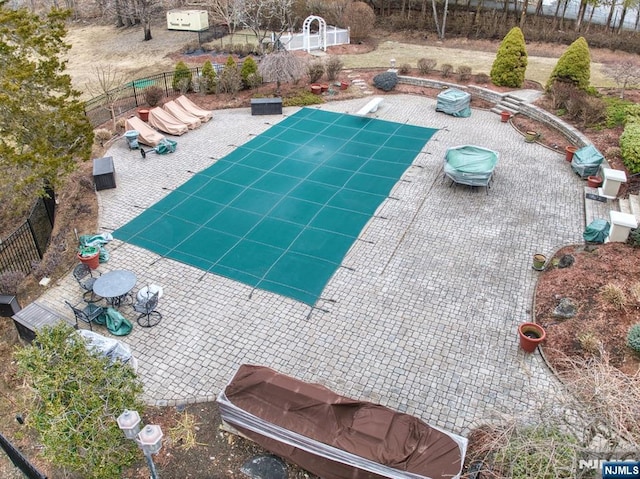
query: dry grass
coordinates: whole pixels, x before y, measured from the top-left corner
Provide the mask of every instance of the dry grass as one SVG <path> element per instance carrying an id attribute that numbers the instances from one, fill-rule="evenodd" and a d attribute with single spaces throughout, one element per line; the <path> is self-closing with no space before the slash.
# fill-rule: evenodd
<path id="1" fill-rule="evenodd" d="M 621 287 L 617 285 L 612 283 L 608 283 L 601 288 L 601 295 L 604 301 L 610 305 L 617 310 L 621 310 L 625 308 L 628 301 L 627 297 L 624 291 Z"/>
<path id="2" fill-rule="evenodd" d="M 341 57 L 346 68 L 356 68 L 389 67 L 391 58 L 396 59 L 396 65 L 409 64 L 413 67 L 417 67 L 417 63 L 420 58 L 434 59 L 437 63 L 436 69 L 440 69 L 442 64 L 451 64 L 455 70 L 461 66 L 467 66 L 471 67 L 473 74 L 490 72 L 498 47 L 500 42 L 485 42 L 494 46 L 492 50 L 484 51 L 455 46 L 460 44 L 458 40 L 440 42 L 430 45 L 411 44 L 388 40 L 378 44 L 377 48 L 367 53 L 355 55 L 345 55 Z M 525 78 L 544 85 L 557 62 L 558 57 L 546 57 L 529 54 Z M 602 64 L 592 61 L 591 76 L 591 82 L 594 87 L 611 87 L 615 84 L 602 73 Z"/>
<path id="3" fill-rule="evenodd" d="M 600 355 L 603 345 L 597 335 L 592 332 L 583 332 L 578 335 L 577 338 L 578 341 L 582 350 L 592 355 Z"/>
<path id="4" fill-rule="evenodd" d="M 186 45 L 197 44 L 198 33 L 167 30 L 164 19 L 158 19 L 152 26 L 152 40 L 144 43 L 141 27 L 120 28 L 110 25 L 71 25 L 66 39 L 72 46 L 69 54 L 67 68 L 75 87 L 82 91 L 86 91 L 86 85 L 95 82 L 95 66 L 115 65 L 119 72 L 125 73 L 130 81 L 144 76 L 173 70 L 176 64 L 171 55 L 184 49 Z M 489 73 L 499 45 L 498 41 L 467 41 L 463 39 L 452 39 L 441 42 L 426 44 L 411 43 L 389 39 L 379 42 L 371 52 L 357 54 L 338 54 L 345 68 L 388 68 L 393 57 L 397 65 L 408 64 L 415 68 L 419 59 L 428 58 L 437 61 L 436 70 L 444 63 L 450 63 L 455 70 L 461 66 L 470 66 L 473 74 Z M 544 45 L 528 45 L 529 63 L 526 73 L 526 79 L 544 84 L 565 47 Z M 592 51 L 591 84 L 597 87 L 613 87 L 614 83 L 604 75 L 601 62 L 627 56 L 624 52 Z"/>
<path id="5" fill-rule="evenodd" d="M 199 423 L 196 423 L 196 419 L 194 415 L 184 412 L 177 418 L 175 426 L 171 427 L 169 430 L 171 440 L 178 447 L 185 450 L 189 450 L 199 445 L 203 445 L 205 444 L 198 443 L 196 439 L 196 433 L 199 429 Z"/>
<path id="6" fill-rule="evenodd" d="M 577 461 L 589 452 L 620 457 L 640 449 L 640 374 L 630 377 L 621 372 L 609 362 L 607 354 L 603 352 L 602 356 L 578 360 L 566 357 L 564 366 L 560 376 L 568 393 L 559 401 L 541 397 L 536 399 L 537 407 L 526 417 L 516 415 L 499 418 L 499 426 L 483 426 L 473 431 L 469 438 L 469 460 L 485 463 L 481 477 L 496 479 L 501 478 L 592 478 L 592 471 L 576 469 Z"/>

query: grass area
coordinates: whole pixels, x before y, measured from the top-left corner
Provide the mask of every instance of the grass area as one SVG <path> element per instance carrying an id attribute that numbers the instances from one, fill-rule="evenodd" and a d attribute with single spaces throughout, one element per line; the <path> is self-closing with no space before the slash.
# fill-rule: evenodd
<path id="1" fill-rule="evenodd" d="M 452 48 L 441 45 L 422 45 L 389 41 L 385 41 L 380 43 L 376 49 L 370 52 L 356 55 L 341 55 L 345 68 L 358 68 L 389 67 L 391 58 L 395 59 L 397 66 L 407 63 L 416 68 L 418 58 L 430 58 L 437 61 L 436 69 L 440 69 L 440 66 L 447 63 L 452 65 L 455 69 L 459 66 L 465 65 L 472 68 L 473 73 L 485 73 L 489 74 L 495 57 L 495 52 L 482 51 L 460 48 Z M 528 80 L 532 80 L 544 85 L 557 62 L 556 58 L 529 55 L 529 63 L 525 75 Z M 602 73 L 602 64 L 592 62 L 591 75 L 591 84 L 596 87 L 611 87 L 616 85 Z M 496 50 L 499 45 L 496 41 Z"/>

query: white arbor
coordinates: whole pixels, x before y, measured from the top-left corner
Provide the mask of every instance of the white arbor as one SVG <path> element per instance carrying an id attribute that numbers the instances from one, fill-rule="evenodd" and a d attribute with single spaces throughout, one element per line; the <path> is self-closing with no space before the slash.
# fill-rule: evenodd
<path id="1" fill-rule="evenodd" d="M 303 26 L 303 47 L 307 52 L 311 52 L 311 37 L 310 28 L 313 22 L 316 21 L 318 22 L 318 32 L 317 36 L 318 40 L 318 44 L 316 48 L 320 48 L 324 51 L 326 51 L 326 24 L 325 20 L 321 17 L 313 15 L 309 15 L 304 21 Z"/>

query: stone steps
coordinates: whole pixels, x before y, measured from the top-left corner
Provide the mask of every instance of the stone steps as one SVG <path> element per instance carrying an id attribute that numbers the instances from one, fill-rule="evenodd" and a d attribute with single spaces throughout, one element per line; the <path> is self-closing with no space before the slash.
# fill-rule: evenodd
<path id="1" fill-rule="evenodd" d="M 507 93 L 498 104 L 491 109 L 491 111 L 500 115 L 503 111 L 507 111 L 513 115 L 514 115 L 520 112 L 520 107 L 524 100 L 522 100 Z"/>

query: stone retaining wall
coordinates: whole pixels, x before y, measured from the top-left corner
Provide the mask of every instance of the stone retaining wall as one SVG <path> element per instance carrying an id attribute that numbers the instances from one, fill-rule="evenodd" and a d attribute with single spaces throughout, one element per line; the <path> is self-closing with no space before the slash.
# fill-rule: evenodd
<path id="1" fill-rule="evenodd" d="M 581 147 L 591 144 L 590 140 L 578 130 L 554 115 L 534 105 L 523 102 L 520 106 L 520 113 L 526 116 L 542 123 L 561 132 L 572 144 Z M 465 86 L 447 82 L 429 79 L 405 76 L 398 76 L 399 83 L 437 89 L 456 88 L 460 90 L 465 91 L 486 101 L 499 104 L 507 93 L 501 93 L 493 91 L 489 89 L 474 85 Z"/>

